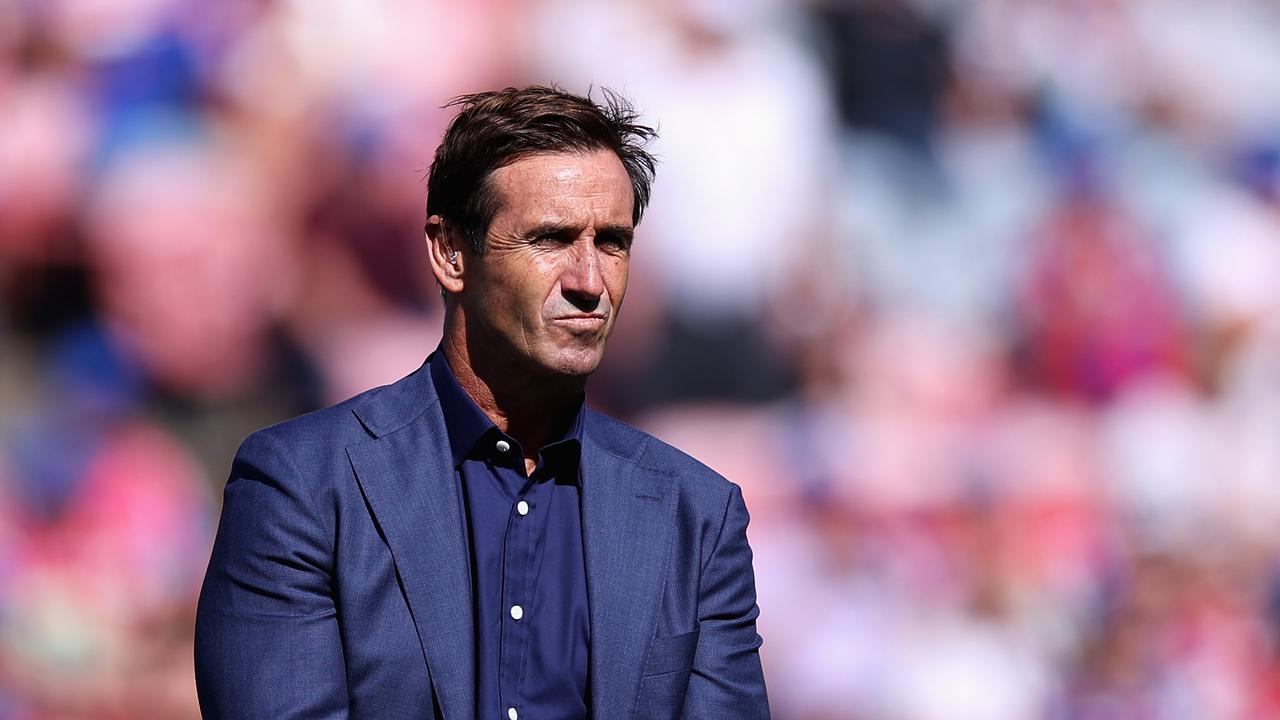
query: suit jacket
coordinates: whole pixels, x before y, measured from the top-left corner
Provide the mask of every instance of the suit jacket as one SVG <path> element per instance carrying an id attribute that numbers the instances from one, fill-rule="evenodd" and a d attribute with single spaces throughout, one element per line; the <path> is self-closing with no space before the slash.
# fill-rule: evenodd
<path id="1" fill-rule="evenodd" d="M 356 718 L 475 720 L 475 684 L 472 585 L 462 502 L 438 399 L 425 366 L 401 381 L 250 435 L 237 453 L 225 491 L 223 513 L 200 600 L 196 626 L 196 678 L 203 717 L 254 720 Z M 767 718 L 769 713 L 758 653 L 757 608 L 746 529 L 748 518 L 739 488 L 679 451 L 610 417 L 585 410 L 581 458 L 581 506 L 590 618 L 589 706 L 599 720 L 667 718 Z"/>

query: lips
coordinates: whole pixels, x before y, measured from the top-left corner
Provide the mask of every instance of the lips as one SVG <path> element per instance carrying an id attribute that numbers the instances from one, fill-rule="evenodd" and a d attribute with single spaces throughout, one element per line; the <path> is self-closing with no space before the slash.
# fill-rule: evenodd
<path id="1" fill-rule="evenodd" d="M 572 328 L 587 330 L 597 329 L 603 326 L 607 320 L 607 316 L 597 315 L 571 315 L 553 318 L 553 322 Z"/>

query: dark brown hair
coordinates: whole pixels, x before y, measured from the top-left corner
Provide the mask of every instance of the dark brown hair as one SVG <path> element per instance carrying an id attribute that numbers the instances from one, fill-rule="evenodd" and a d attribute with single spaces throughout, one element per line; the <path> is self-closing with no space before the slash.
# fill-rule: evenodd
<path id="1" fill-rule="evenodd" d="M 428 173 L 427 216 L 438 214 L 454 223 L 476 254 L 483 253 L 489 224 L 500 207 L 490 182 L 492 172 L 529 155 L 547 152 L 576 152 L 606 149 L 616 153 L 628 173 L 633 191 L 633 223 L 639 223 L 648 202 L 655 169 L 655 158 L 644 146 L 657 135 L 653 128 L 637 123 L 638 115 L 624 96 L 604 88 L 601 102 L 553 87 L 535 86 L 469 94 L 455 98 L 445 106 L 462 108 L 446 130 Z"/>

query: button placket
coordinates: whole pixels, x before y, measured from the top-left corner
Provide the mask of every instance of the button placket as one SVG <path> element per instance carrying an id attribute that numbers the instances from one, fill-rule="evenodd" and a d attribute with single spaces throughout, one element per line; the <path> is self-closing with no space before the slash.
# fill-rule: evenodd
<path id="1" fill-rule="evenodd" d="M 502 656 L 511 674 L 507 676 L 509 684 L 504 682 L 503 694 L 509 702 L 517 701 L 525 670 L 524 658 L 528 650 L 531 617 L 526 619 L 526 608 L 522 603 L 526 602 L 530 594 L 533 546 L 533 526 L 522 520 L 532 508 L 530 501 L 520 498 L 515 505 L 516 514 L 508 528 L 508 549 L 504 566 L 508 618 L 504 623 Z M 521 495 L 528 491 L 531 483 L 527 478 Z M 509 707 L 509 718 L 516 710 L 514 704 Z"/>

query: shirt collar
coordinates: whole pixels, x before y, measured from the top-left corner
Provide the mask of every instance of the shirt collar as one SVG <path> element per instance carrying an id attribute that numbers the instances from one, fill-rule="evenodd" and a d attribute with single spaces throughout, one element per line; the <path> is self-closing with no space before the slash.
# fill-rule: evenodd
<path id="1" fill-rule="evenodd" d="M 490 434 L 506 439 L 516 447 L 515 441 L 500 431 L 492 421 L 477 405 L 461 386 L 446 359 L 442 350 L 438 347 L 428 363 L 432 382 L 439 398 L 449 440 L 452 457 L 455 467 L 459 465 L 471 455 L 477 443 Z M 539 453 L 559 453 L 570 449 L 580 452 L 583 428 L 584 406 L 583 398 L 579 398 L 573 419 L 564 435 L 543 447 Z"/>

